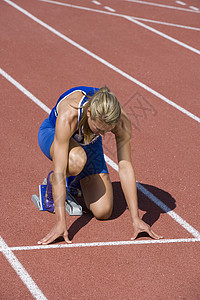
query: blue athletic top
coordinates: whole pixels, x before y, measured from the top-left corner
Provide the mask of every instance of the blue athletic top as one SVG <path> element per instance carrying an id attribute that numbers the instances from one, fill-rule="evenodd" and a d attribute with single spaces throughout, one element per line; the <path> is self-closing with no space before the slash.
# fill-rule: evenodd
<path id="1" fill-rule="evenodd" d="M 81 108 L 89 99 L 87 96 L 87 95 L 91 97 L 92 96 L 99 90 L 98 88 L 83 86 L 79 86 L 70 89 L 61 95 L 58 100 L 55 106 L 51 111 L 49 116 L 49 120 L 54 127 L 55 127 L 58 114 L 57 109 L 59 103 L 63 100 L 69 95 L 75 91 L 80 91 L 84 94 L 78 106 L 78 119 L 77 130 L 74 134 L 73 136 L 77 142 L 78 142 L 82 144 L 84 143 L 84 139 L 83 132 L 80 137 L 78 133 L 78 128 L 82 113 L 82 108 Z"/>

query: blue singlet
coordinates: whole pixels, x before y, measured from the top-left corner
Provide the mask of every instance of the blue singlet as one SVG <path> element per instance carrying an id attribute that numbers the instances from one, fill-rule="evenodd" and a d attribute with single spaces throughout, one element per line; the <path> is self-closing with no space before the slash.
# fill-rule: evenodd
<path id="1" fill-rule="evenodd" d="M 40 127 L 38 134 L 38 142 L 41 149 L 44 154 L 51 160 L 50 152 L 50 148 L 54 140 L 56 120 L 58 115 L 57 108 L 59 103 L 63 100 L 70 94 L 75 91 L 80 91 L 84 94 L 80 102 L 78 107 L 82 107 L 89 99 L 89 98 L 85 96 L 92 96 L 99 90 L 98 88 L 82 86 L 78 86 L 70 89 L 60 96 L 55 106 L 50 113 L 49 117 L 43 121 Z M 108 173 L 103 151 L 102 142 L 102 137 L 98 136 L 93 142 L 87 145 L 83 145 L 83 140 L 84 136 L 80 137 L 77 130 L 73 136 L 73 137 L 81 146 L 85 151 L 87 155 L 87 161 L 82 172 L 78 176 L 79 180 L 89 175 L 103 173 Z M 81 118 L 82 112 L 82 108 L 78 108 L 78 120 L 77 129 Z"/>

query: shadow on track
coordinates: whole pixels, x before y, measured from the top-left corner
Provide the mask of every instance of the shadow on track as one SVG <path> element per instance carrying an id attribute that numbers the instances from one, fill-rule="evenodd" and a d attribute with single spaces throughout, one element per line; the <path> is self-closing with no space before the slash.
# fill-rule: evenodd
<path id="1" fill-rule="evenodd" d="M 138 203 L 139 209 L 145 212 L 142 218 L 144 222 L 151 226 L 157 221 L 162 213 L 166 213 L 146 196 L 142 192 L 138 190 Z M 126 201 L 122 191 L 120 182 L 112 182 L 114 198 L 114 205 L 112 214 L 109 220 L 115 219 L 121 216 L 127 208 Z M 92 213 L 87 210 L 84 204 L 83 198 L 79 200 L 79 202 L 83 207 L 86 213 L 85 213 L 80 217 L 76 220 L 74 222 L 70 227 L 68 231 L 69 233 L 69 238 L 71 241 L 78 232 L 83 227 L 87 225 L 93 217 Z M 170 194 L 154 186 L 149 185 L 145 184 L 140 184 L 161 201 L 169 208 L 168 211 L 172 210 L 176 207 L 175 200 Z M 145 232 L 138 235 L 138 239 L 140 237 L 148 236 Z"/>
<path id="2" fill-rule="evenodd" d="M 142 218 L 144 222 L 145 222 L 151 226 L 159 219 L 160 215 L 160 214 L 168 212 L 172 210 L 176 207 L 176 202 L 175 200 L 169 193 L 154 186 L 149 185 L 145 184 L 140 184 L 146 189 L 157 198 L 165 205 L 168 207 L 167 211 L 164 211 L 140 191 L 138 189 L 138 201 L 139 209 L 145 212 Z"/>

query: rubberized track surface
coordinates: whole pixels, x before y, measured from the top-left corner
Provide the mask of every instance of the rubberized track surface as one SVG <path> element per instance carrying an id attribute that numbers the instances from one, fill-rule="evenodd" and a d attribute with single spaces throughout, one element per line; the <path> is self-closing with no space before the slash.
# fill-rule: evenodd
<path id="1" fill-rule="evenodd" d="M 199 117 L 200 71 L 199 67 L 200 41 L 199 37 L 200 7 L 196 0 L 186 1 L 184 5 L 174 1 L 154 1 L 93 1 L 61 1 L 15 0 L 14 2 L 3 0 L 0 5 L 1 33 L 1 171 L 1 195 L 0 260 L 1 268 L 0 299 L 185 299 L 200 300 L 199 281 L 199 177 Z M 31 195 L 37 193 L 39 185 L 52 167 L 49 161 L 42 154 L 37 143 L 37 132 L 42 121 L 63 92 L 76 85 L 87 85 L 99 87 L 107 84 L 118 98 L 131 118 L 133 126 L 132 153 L 134 167 L 138 182 L 138 193 L 140 213 L 146 222 L 153 226 L 154 230 L 165 237 L 162 241 L 154 241 L 145 236 L 141 236 L 135 241 L 130 241 L 132 231 L 130 217 L 120 187 L 116 163 L 116 155 L 113 137 L 108 134 L 104 139 L 104 147 L 114 191 L 115 203 L 113 214 L 110 220 L 103 222 L 97 221 L 89 214 L 79 217 L 68 217 L 69 234 L 73 243 L 67 246 L 62 240 L 49 246 L 38 246 L 37 241 L 45 235 L 54 223 L 54 216 L 44 212 L 38 212 L 31 200 Z"/>

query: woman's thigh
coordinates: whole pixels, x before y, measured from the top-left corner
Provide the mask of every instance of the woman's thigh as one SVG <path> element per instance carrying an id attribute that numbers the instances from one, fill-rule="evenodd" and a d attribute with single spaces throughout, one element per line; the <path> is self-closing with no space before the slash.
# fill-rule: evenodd
<path id="1" fill-rule="evenodd" d="M 54 140 L 55 132 L 55 128 L 50 122 L 48 118 L 44 120 L 39 129 L 38 136 L 38 142 L 40 147 L 42 151 L 45 155 L 47 157 L 51 160 L 52 160 L 51 154 L 50 153 L 50 149 L 52 144 Z"/>
<path id="2" fill-rule="evenodd" d="M 85 152 L 83 148 L 72 138 L 70 138 L 68 154 L 68 163 L 66 173 L 67 176 L 73 176 L 77 175 L 81 172 L 84 167 L 87 160 L 87 157 Z M 53 142 L 50 149 L 50 154 L 53 160 L 54 152 L 54 142 Z"/>
<path id="3" fill-rule="evenodd" d="M 86 154 L 83 148 L 72 138 L 70 138 L 69 146 L 69 150 L 65 150 L 68 151 L 68 161 L 67 171 L 66 169 L 67 176 L 74 175 L 72 176 L 79 174 L 82 170 L 87 160 Z M 54 146 L 55 128 L 50 122 L 48 118 L 41 124 L 38 134 L 38 142 L 41 149 L 44 154 L 51 160 L 53 160 L 54 154 Z"/>
<path id="4" fill-rule="evenodd" d="M 99 174 L 94 174 L 86 177 L 81 180 L 80 182 L 83 195 L 87 208 L 92 211 L 92 212 L 97 219 L 108 219 L 111 215 L 113 208 L 113 191 L 112 186 L 109 175 L 108 173 L 101 173 Z"/>

